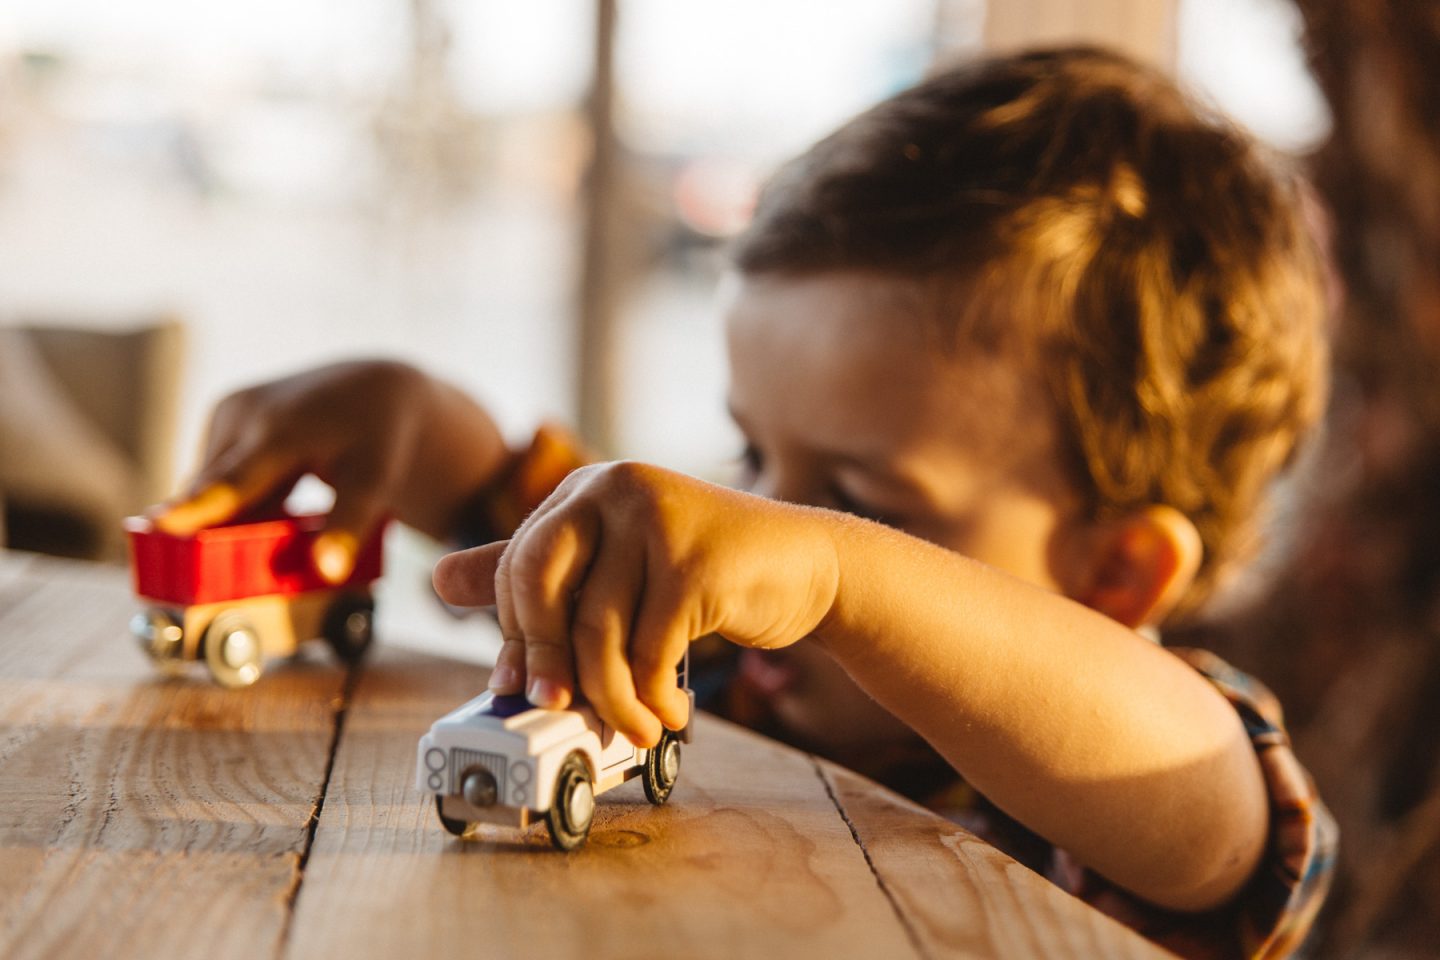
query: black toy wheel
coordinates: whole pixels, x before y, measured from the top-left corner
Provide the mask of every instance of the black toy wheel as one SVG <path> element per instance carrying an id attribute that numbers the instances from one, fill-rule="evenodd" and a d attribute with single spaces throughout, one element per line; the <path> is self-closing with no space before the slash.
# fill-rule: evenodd
<path id="1" fill-rule="evenodd" d="M 667 729 L 662 732 L 660 742 L 648 752 L 644 768 L 643 781 L 646 797 L 654 805 L 661 805 L 666 802 L 678 778 L 681 756 L 680 743 L 675 733 Z"/>
<path id="2" fill-rule="evenodd" d="M 436 813 L 445 830 L 451 834 L 458 837 L 463 836 L 471 825 L 467 822 L 446 816 L 443 810 L 443 796 L 436 793 L 435 798 Z"/>
<path id="3" fill-rule="evenodd" d="M 323 637 L 339 659 L 344 663 L 353 664 L 361 660 L 373 642 L 373 619 L 374 603 L 370 597 L 358 594 L 343 594 L 334 601 L 326 612 L 322 628 Z"/>
<path id="4" fill-rule="evenodd" d="M 592 777 L 582 755 L 577 751 L 566 757 L 556 778 L 554 796 L 546 816 L 553 846 L 563 851 L 574 850 L 585 843 L 593 821 L 595 802 Z"/>

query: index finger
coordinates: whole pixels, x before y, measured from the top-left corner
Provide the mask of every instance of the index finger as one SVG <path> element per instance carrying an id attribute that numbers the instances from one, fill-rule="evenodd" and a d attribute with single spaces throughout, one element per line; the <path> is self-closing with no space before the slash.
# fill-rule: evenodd
<path id="1" fill-rule="evenodd" d="M 432 582 L 437 594 L 447 603 L 463 607 L 486 606 L 496 603 L 495 576 L 500 557 L 509 543 L 508 539 L 452 553 L 441 558 L 434 568 Z"/>
<path id="2" fill-rule="evenodd" d="M 160 506 L 151 513 L 151 520 L 164 532 L 177 536 L 189 535 L 200 529 L 228 521 L 246 508 L 258 503 L 273 494 L 286 492 L 303 471 L 292 455 L 263 446 L 257 442 L 230 451 L 203 473 L 194 490 L 188 494 Z"/>

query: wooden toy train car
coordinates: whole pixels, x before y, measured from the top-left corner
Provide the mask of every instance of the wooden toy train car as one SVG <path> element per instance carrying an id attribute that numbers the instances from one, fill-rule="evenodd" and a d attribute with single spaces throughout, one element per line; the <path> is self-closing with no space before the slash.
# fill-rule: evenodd
<path id="1" fill-rule="evenodd" d="M 190 662 L 203 661 L 216 681 L 227 687 L 247 687 L 262 675 L 265 659 L 293 655 L 303 641 L 323 636 L 342 661 L 354 662 L 364 655 L 373 638 L 373 600 L 370 585 L 381 575 L 381 523 L 360 550 L 352 574 L 342 585 L 324 582 L 310 561 L 310 549 L 323 524 L 324 516 L 284 516 L 277 518 L 211 527 L 187 536 L 168 535 L 142 516 L 126 519 L 135 594 L 148 606 L 132 620 L 131 629 L 148 655 L 166 672 L 182 672 Z"/>

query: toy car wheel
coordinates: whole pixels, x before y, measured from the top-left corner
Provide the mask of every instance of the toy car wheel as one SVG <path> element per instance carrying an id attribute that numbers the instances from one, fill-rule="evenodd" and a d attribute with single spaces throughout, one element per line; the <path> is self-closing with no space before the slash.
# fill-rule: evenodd
<path id="1" fill-rule="evenodd" d="M 323 637 L 340 660 L 346 663 L 356 663 L 365 655 L 373 640 L 373 600 L 366 596 L 355 594 L 344 594 L 334 601 L 326 612 L 322 630 Z"/>
<path id="2" fill-rule="evenodd" d="M 576 849 L 586 841 L 593 821 L 595 803 L 592 776 L 580 752 L 572 752 L 564 761 L 556 778 L 554 797 L 546 817 L 553 845 L 560 850 L 568 851 Z"/>
<path id="3" fill-rule="evenodd" d="M 142 649 L 162 672 L 168 675 L 181 675 L 186 666 L 183 656 L 183 630 L 176 617 L 167 611 L 159 608 L 149 608 L 143 613 L 136 614 L 131 622 L 131 632 L 139 642 Z"/>
<path id="4" fill-rule="evenodd" d="M 667 729 L 663 731 L 659 743 L 649 751 L 646 759 L 643 776 L 644 789 L 647 799 L 654 805 L 661 805 L 666 802 L 678 778 L 681 756 L 680 743 L 675 733 Z"/>
<path id="5" fill-rule="evenodd" d="M 218 615 L 206 629 L 203 637 L 204 657 L 208 668 L 217 682 L 229 688 L 240 688 L 253 684 L 262 674 L 262 649 L 260 637 L 248 620 L 232 611 Z"/>
<path id="6" fill-rule="evenodd" d="M 445 830 L 451 834 L 458 837 L 463 836 L 469 828 L 470 823 L 446 816 L 443 811 L 443 798 L 441 794 L 435 794 L 436 813 Z"/>

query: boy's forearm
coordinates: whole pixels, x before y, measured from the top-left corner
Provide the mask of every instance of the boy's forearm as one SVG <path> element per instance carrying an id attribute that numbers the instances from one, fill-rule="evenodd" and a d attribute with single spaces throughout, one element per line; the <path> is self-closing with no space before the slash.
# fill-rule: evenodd
<path id="1" fill-rule="evenodd" d="M 931 742 L 973 785 L 1001 808 L 1113 881 L 1162 906 L 1200 910 L 1224 901 L 1245 881 L 1262 852 L 1267 828 L 1267 800 L 1258 764 L 1236 713 L 1206 681 L 1175 657 L 1094 611 L 949 551 L 875 524 L 830 513 L 825 521 L 830 527 L 841 576 L 835 602 L 815 636 L 867 693 Z"/>

